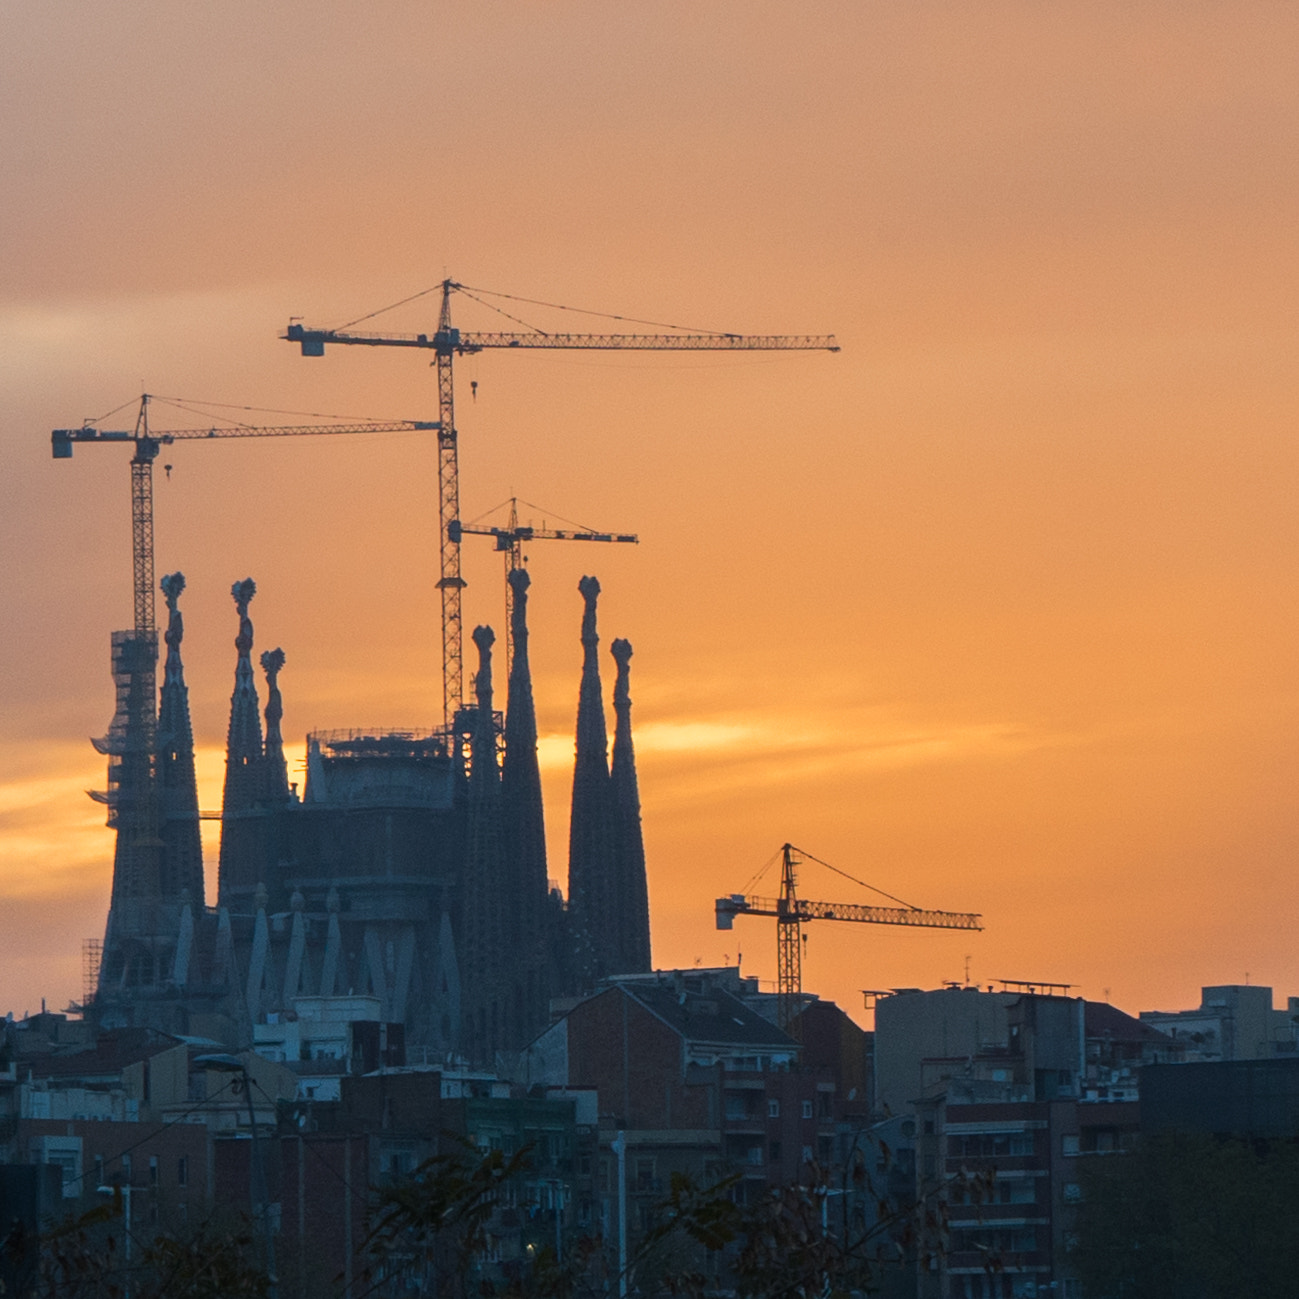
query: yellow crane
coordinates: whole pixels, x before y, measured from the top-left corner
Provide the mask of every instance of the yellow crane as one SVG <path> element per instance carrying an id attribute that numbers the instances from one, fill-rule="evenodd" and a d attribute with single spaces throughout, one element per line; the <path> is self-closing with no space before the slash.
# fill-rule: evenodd
<path id="1" fill-rule="evenodd" d="M 139 636 L 156 635 L 155 612 L 152 466 L 162 447 L 183 440 L 200 440 L 432 430 L 440 429 L 438 422 L 399 420 L 261 426 L 242 423 L 212 424 L 204 428 L 150 429 L 149 408 L 154 398 L 147 392 L 141 396 L 133 430 L 108 430 L 97 427 L 98 421 L 87 421 L 77 428 L 52 430 L 51 437 L 53 459 L 72 458 L 75 445 L 131 444 L 135 449 L 131 462 L 131 480 L 135 633 Z"/>
<path id="2" fill-rule="evenodd" d="M 467 286 L 450 279 L 402 300 L 396 308 L 438 291 L 442 295 L 437 327 L 432 333 L 378 333 L 353 331 L 351 327 L 393 308 L 384 307 L 336 329 L 312 329 L 299 322 L 290 323 L 281 338 L 299 344 L 303 357 L 322 357 L 328 344 L 425 349 L 435 352 L 439 395 L 439 532 L 441 539 L 441 573 L 439 584 L 442 599 L 444 720 L 450 724 L 464 701 L 463 677 L 460 554 L 450 526 L 460 516 L 457 437 L 454 414 L 453 357 L 495 349 L 644 350 L 667 351 L 708 350 L 840 350 L 833 335 L 748 335 L 680 329 L 673 333 L 642 333 L 550 332 L 533 327 L 483 298 L 487 297 L 573 312 L 574 308 Z M 523 329 L 478 332 L 464 331 L 452 325 L 451 300 L 458 293 L 492 309 Z M 673 329 L 679 328 L 598 312 L 580 312 L 634 324 Z"/>
<path id="3" fill-rule="evenodd" d="M 778 1023 L 783 1030 L 794 1028 L 801 1004 L 801 925 L 810 920 L 829 920 L 914 927 L 981 930 L 981 915 L 917 908 L 904 903 L 895 907 L 809 901 L 796 896 L 796 869 L 808 858 L 862 885 L 857 879 L 786 842 L 781 849 L 782 870 L 780 896 L 773 899 L 738 893 L 715 899 L 716 929 L 732 930 L 736 915 L 773 916 L 777 922 L 777 965 Z"/>
<path id="4" fill-rule="evenodd" d="M 111 430 L 98 427 L 99 421 L 86 421 L 79 427 L 51 431 L 52 458 L 70 459 L 77 445 L 130 445 L 135 449 L 130 462 L 131 485 L 134 625 L 132 633 L 114 633 L 114 670 L 120 677 L 119 688 L 127 702 L 124 733 L 99 742 L 104 752 L 112 752 L 124 767 L 122 797 L 115 808 L 116 817 L 133 830 L 132 839 L 147 852 L 156 847 L 156 793 L 152 776 L 157 723 L 156 671 L 158 642 L 155 614 L 155 586 L 153 464 L 162 448 L 180 441 L 437 430 L 438 422 L 398 420 L 263 426 L 235 422 L 199 428 L 151 429 L 148 414 L 153 397 L 142 393 L 133 429 Z"/>

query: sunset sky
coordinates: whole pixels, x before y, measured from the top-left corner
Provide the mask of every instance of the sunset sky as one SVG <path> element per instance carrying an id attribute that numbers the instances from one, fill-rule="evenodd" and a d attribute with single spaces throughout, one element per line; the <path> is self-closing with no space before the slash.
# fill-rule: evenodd
<path id="1" fill-rule="evenodd" d="M 657 965 L 730 962 L 774 979 L 775 926 L 757 918 L 716 933 L 711 900 L 745 885 L 786 839 L 915 905 L 982 912 L 983 934 L 810 925 L 804 983 L 864 1020 L 860 989 L 973 980 L 1047 979 L 1131 1010 L 1197 1005 L 1200 985 L 1248 981 L 1299 994 L 1299 727 L 1295 398 L 1299 379 L 1299 8 L 1277 3 L 688 3 L 137 3 L 0 3 L 0 600 L 0 1014 L 80 997 L 82 940 L 103 935 L 113 840 L 85 790 L 104 786 L 104 762 L 86 742 L 112 718 L 109 635 L 132 621 L 128 448 L 91 446 L 55 463 L 48 434 L 151 393 L 286 412 L 433 420 L 438 402 L 428 353 L 338 347 L 311 361 L 277 338 L 291 316 L 336 326 L 451 277 L 468 285 L 627 316 L 741 333 L 835 332 L 834 354 L 487 353 L 456 362 L 463 516 L 471 520 L 514 494 L 541 506 L 528 517 L 639 532 L 639 547 L 533 546 L 532 654 L 541 727 L 552 876 L 564 879 L 583 572 L 599 575 L 606 697 L 616 635 L 635 645 L 632 686 Z M 185 657 L 206 808 L 218 807 L 237 624 L 229 585 L 251 574 L 258 650 L 280 645 L 293 779 L 310 729 L 435 723 L 440 712 L 436 457 L 429 433 L 173 446 L 157 472 L 157 572 L 185 571 Z M 503 626 L 500 557 L 465 543 L 465 621 Z M 801 892 L 834 902 L 873 899 L 812 865 Z M 432 332 L 433 295 L 374 322 Z M 585 328 L 590 319 L 513 306 L 541 328 Z M 498 329 L 500 318 L 459 297 L 457 325 Z M 216 889 L 216 838 L 207 841 L 209 901 Z"/>

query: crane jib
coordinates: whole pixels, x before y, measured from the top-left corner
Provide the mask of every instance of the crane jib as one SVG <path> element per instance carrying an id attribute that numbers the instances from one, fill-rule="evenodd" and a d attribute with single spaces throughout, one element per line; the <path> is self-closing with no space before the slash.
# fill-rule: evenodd
<path id="1" fill-rule="evenodd" d="M 146 435 L 136 431 L 104 430 L 88 425 L 79 428 L 53 430 L 51 436 L 53 458 L 71 458 L 74 443 L 134 443 L 140 449 L 147 449 L 151 458 L 161 445 L 170 445 L 177 441 L 256 437 L 333 435 L 390 432 L 440 431 L 441 421 L 389 420 L 335 424 L 267 426 L 238 425 L 166 430 L 152 430 Z"/>
<path id="2" fill-rule="evenodd" d="M 787 923 L 799 923 L 815 920 L 832 920 L 913 927 L 982 930 L 981 916 L 975 913 L 959 913 L 908 907 L 880 907 L 858 904 L 837 904 L 795 899 L 792 906 L 788 900 L 733 895 L 715 900 L 717 928 L 730 928 L 735 915 L 756 915 L 776 918 Z"/>
<path id="3" fill-rule="evenodd" d="M 299 324 L 290 324 L 281 338 L 299 344 L 303 356 L 323 356 L 326 344 L 423 348 L 447 355 L 499 348 L 614 350 L 820 350 L 836 352 L 840 350 L 834 335 L 650 334 L 613 333 L 467 332 L 455 329 L 428 334 L 403 334 L 353 333 L 331 330 L 310 330 Z"/>

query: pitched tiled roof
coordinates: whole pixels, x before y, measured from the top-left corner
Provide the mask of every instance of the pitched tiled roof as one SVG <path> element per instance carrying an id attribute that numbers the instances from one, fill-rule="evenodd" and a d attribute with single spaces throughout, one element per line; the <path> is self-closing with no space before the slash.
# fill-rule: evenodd
<path id="1" fill-rule="evenodd" d="M 1168 1035 L 1104 1002 L 1085 1001 L 1084 1024 L 1086 1037 L 1156 1043 L 1161 1042 L 1172 1044 L 1172 1040 Z"/>
<path id="2" fill-rule="evenodd" d="M 751 1047 L 756 1051 L 789 1050 L 795 1046 L 793 1040 L 773 1024 L 758 1015 L 729 993 L 719 988 L 692 989 L 688 986 L 678 986 L 668 980 L 651 982 L 629 981 L 618 985 L 624 993 L 637 1001 L 689 1041 Z"/>

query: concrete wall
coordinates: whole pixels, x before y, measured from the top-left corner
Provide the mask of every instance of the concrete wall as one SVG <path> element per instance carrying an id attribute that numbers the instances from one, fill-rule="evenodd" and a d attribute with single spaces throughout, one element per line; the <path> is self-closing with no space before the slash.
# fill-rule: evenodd
<path id="1" fill-rule="evenodd" d="M 1007 1007 L 1018 999 L 1018 994 L 984 992 L 962 987 L 899 994 L 879 1000 L 875 1013 L 875 1109 L 880 1115 L 901 1113 L 923 1094 L 921 1062 L 926 1059 L 963 1059 L 992 1044 L 1008 1043 Z"/>

